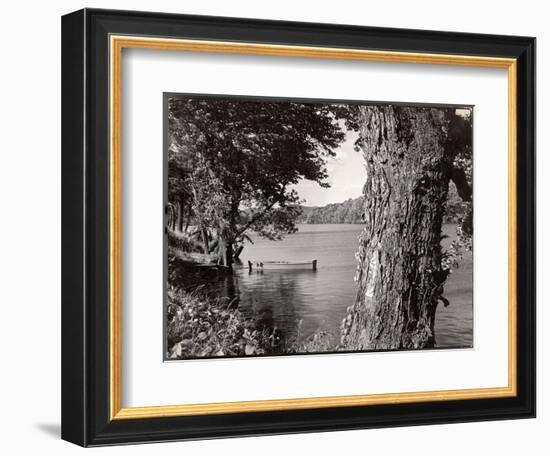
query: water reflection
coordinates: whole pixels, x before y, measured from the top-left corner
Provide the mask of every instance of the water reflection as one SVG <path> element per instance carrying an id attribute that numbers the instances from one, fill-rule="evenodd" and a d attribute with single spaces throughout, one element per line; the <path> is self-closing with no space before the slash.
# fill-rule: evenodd
<path id="1" fill-rule="evenodd" d="M 317 273 L 311 270 L 286 272 L 274 271 L 257 271 L 239 270 L 235 276 L 238 287 L 241 291 L 239 305 L 239 309 L 246 315 L 256 319 L 259 329 L 276 329 L 281 332 L 283 337 L 288 338 L 297 335 L 298 324 L 302 316 L 300 310 L 304 306 L 304 294 L 303 285 Z"/>

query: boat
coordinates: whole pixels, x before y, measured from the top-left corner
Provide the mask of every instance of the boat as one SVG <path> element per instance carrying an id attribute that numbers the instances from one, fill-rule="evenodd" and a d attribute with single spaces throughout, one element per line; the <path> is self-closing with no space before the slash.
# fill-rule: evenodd
<path id="1" fill-rule="evenodd" d="M 306 269 L 312 269 L 313 271 L 317 270 L 317 260 L 313 259 L 315 260 L 301 261 L 248 261 L 248 266 L 249 270 L 283 270 Z"/>

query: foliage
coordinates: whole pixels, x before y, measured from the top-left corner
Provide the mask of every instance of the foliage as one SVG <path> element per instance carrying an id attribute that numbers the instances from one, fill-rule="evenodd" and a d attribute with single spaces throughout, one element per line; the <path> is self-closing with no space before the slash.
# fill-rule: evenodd
<path id="1" fill-rule="evenodd" d="M 281 340 L 281 348 L 283 353 L 288 354 L 296 354 L 330 352 L 338 351 L 338 347 L 335 342 L 333 334 L 320 328 L 316 330 L 311 334 L 307 336 L 304 336 L 302 328 L 303 324 L 303 320 L 299 320 L 295 332 L 291 335 Z"/>
<path id="2" fill-rule="evenodd" d="M 473 228 L 473 208 L 472 204 L 473 188 L 473 161 L 472 157 L 473 145 L 473 139 L 472 120 L 471 113 L 467 115 L 458 115 L 455 111 L 454 115 L 449 114 L 449 122 L 447 132 L 447 140 L 446 149 L 454 158 L 451 168 L 450 177 L 462 205 L 461 209 L 461 214 L 454 221 L 460 224 L 458 234 L 461 247 L 471 251 Z M 447 213 L 449 213 L 450 205 L 448 202 L 447 207 Z"/>
<path id="3" fill-rule="evenodd" d="M 227 299 L 202 297 L 199 292 L 189 293 L 170 286 L 168 293 L 167 320 L 167 358 L 172 359 L 182 359 L 223 356 L 241 356 L 264 355 L 283 353 L 288 354 L 329 352 L 338 350 L 331 333 L 319 329 L 306 338 L 302 338 L 300 327 L 294 336 L 283 341 L 276 330 L 258 330 L 251 319 L 245 317 L 239 310 L 232 307 L 232 302 Z"/>
<path id="4" fill-rule="evenodd" d="M 317 182 L 322 187 L 328 187 L 326 159 L 335 155 L 333 151 L 344 139 L 344 135 L 329 106 L 304 103 L 238 100 L 209 98 L 170 98 L 168 111 L 169 159 L 169 198 L 182 198 L 200 227 L 214 230 L 219 240 L 218 247 L 222 264 L 231 264 L 230 254 L 234 245 L 248 239 L 247 231 L 252 230 L 265 237 L 276 240 L 295 231 L 295 220 L 299 213 L 299 196 L 292 186 L 305 179 Z"/>
<path id="5" fill-rule="evenodd" d="M 467 214 L 471 207 L 471 203 L 465 201 L 458 195 L 455 184 L 451 181 L 449 185 L 449 191 L 446 203 L 444 218 L 444 222 L 447 223 L 459 224 L 466 218 Z"/>
<path id="6" fill-rule="evenodd" d="M 335 343 L 333 335 L 329 332 L 319 329 L 310 336 L 303 340 L 296 340 L 292 346 L 291 344 L 289 353 L 319 353 L 336 352 L 339 348 Z"/>
<path id="7" fill-rule="evenodd" d="M 252 321 L 245 318 L 239 310 L 232 308 L 232 303 L 226 299 L 212 299 L 195 293 L 191 294 L 171 287 L 168 291 L 167 316 L 167 357 L 171 359 L 178 359 L 204 357 L 258 355 L 271 353 L 278 345 L 277 334 L 255 329 Z"/>
<path id="8" fill-rule="evenodd" d="M 191 239 L 183 233 L 179 233 L 170 229 L 167 231 L 168 241 L 168 246 L 182 252 L 191 252 L 193 249 L 193 243 Z"/>
<path id="9" fill-rule="evenodd" d="M 473 177 L 472 144 L 472 122 L 471 115 L 463 116 L 454 115 L 450 118 L 448 130 L 447 148 L 455 155 L 452 165 L 451 178 L 449 185 L 449 192 L 445 209 L 445 219 L 457 225 L 457 239 L 453 241 L 447 250 L 442 253 L 442 269 L 451 273 L 453 268 L 457 267 L 463 256 L 464 251 L 472 251 L 473 243 L 473 210 L 472 199 Z M 444 298 L 443 302 L 447 307 L 448 303 Z"/>

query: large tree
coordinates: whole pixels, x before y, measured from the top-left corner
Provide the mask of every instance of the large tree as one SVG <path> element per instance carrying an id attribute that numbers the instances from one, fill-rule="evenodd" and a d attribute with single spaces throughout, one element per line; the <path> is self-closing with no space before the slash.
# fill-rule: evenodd
<path id="1" fill-rule="evenodd" d="M 358 147 L 363 153 L 367 171 L 367 179 L 363 189 L 364 201 L 363 214 L 365 226 L 359 241 L 357 276 L 358 292 L 355 304 L 351 306 L 343 325 L 342 345 L 349 349 L 370 350 L 433 347 L 435 342 L 434 323 L 438 302 L 447 303 L 443 295 L 445 281 L 451 269 L 441 245 L 442 224 L 450 181 L 455 182 L 461 198 L 471 201 L 471 176 L 464 172 L 464 166 L 457 166 L 457 161 L 471 153 L 471 124 L 468 118 L 457 114 L 455 109 L 388 106 L 359 106 L 353 111 L 348 123 L 359 131 Z M 463 225 L 471 233 L 471 214 Z"/>
<path id="2" fill-rule="evenodd" d="M 216 233 L 219 263 L 228 266 L 232 263 L 234 245 L 248 239 L 248 231 L 254 231 L 262 236 L 275 240 L 295 231 L 295 221 L 300 212 L 300 197 L 292 187 L 304 178 L 328 187 L 326 159 L 334 155 L 334 150 L 344 138 L 344 133 L 329 106 L 294 102 L 248 101 L 212 98 L 171 98 L 169 102 L 169 148 L 174 151 L 174 173 L 169 166 L 170 177 L 176 177 L 185 190 L 177 194 L 185 195 L 198 222 Z"/>

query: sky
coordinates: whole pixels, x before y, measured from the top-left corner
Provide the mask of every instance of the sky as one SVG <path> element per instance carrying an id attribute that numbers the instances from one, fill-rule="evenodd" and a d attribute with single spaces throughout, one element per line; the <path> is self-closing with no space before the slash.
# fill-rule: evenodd
<path id="1" fill-rule="evenodd" d="M 358 134 L 354 132 L 347 132 L 345 141 L 335 150 L 336 156 L 327 160 L 327 167 L 329 176 L 328 180 L 331 184 L 330 188 L 321 188 L 316 182 L 304 180 L 294 187 L 304 201 L 304 206 L 323 206 L 327 204 L 342 202 L 350 198 L 358 198 L 362 193 L 362 189 L 366 179 L 366 172 L 362 153 L 354 151 L 353 146 Z"/>

